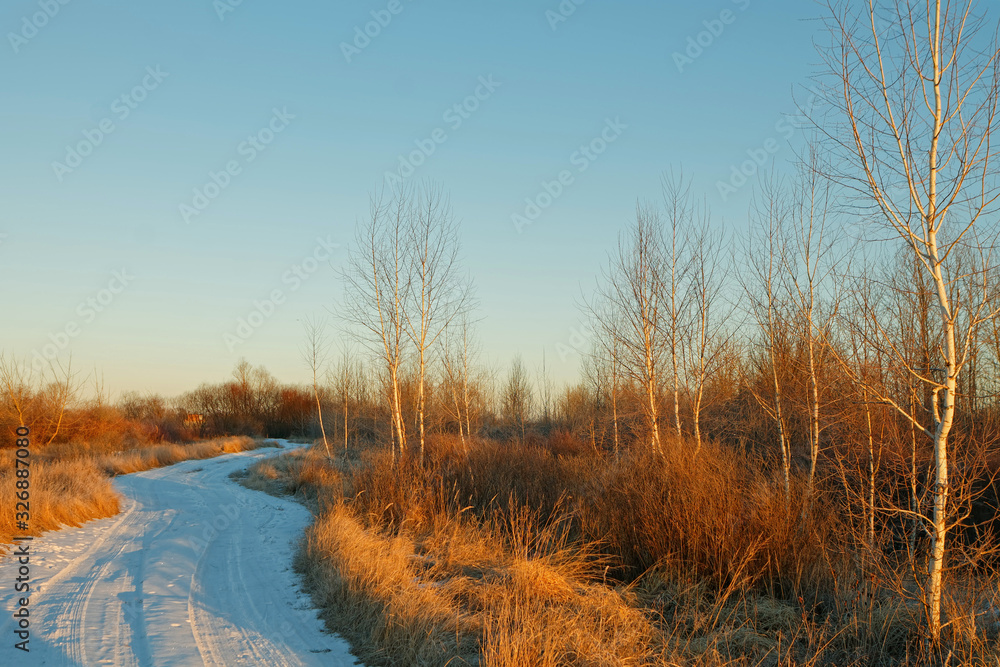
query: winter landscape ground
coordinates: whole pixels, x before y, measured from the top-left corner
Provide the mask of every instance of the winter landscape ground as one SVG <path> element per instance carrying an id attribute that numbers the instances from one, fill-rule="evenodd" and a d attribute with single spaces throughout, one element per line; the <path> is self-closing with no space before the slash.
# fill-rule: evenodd
<path id="1" fill-rule="evenodd" d="M 344 641 L 327 633 L 291 568 L 295 545 L 309 521 L 309 512 L 297 503 L 246 490 L 230 480 L 230 474 L 262 458 L 277 455 L 276 449 L 266 448 L 204 460 L 195 460 L 115 478 L 114 488 L 122 496 L 120 514 L 40 536 L 30 543 L 32 618 L 31 654 L 22 658 L 9 646 L 3 646 L 3 664 L 58 665 L 235 665 L 356 665 Z M 0 561 L 0 575 L 13 582 L 17 578 L 18 559 L 9 555 Z M 7 615 L 1 632 L 13 637 L 18 620 Z M 4 590 L 4 608 L 14 608 L 17 592 Z"/>
<path id="2" fill-rule="evenodd" d="M 1000 665 L 1000 139 L 1000 12 L 977 0 L 721 0 L 322 2 L 4 0 L 0 5 L 0 120 L 0 631 L 0 665 L 311 665 L 533 667 L 954 667 Z"/>

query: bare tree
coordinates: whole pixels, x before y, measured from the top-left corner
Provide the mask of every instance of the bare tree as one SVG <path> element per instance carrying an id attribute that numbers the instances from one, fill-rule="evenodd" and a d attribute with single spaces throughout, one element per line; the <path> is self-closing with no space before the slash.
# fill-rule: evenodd
<path id="1" fill-rule="evenodd" d="M 342 437 L 344 450 L 348 449 L 350 429 L 349 410 L 352 400 L 357 404 L 361 403 L 360 396 L 363 386 L 364 369 L 362 364 L 356 357 L 351 347 L 345 346 L 341 351 L 339 359 L 335 367 L 329 369 L 328 374 L 330 383 L 333 387 L 340 404 Z"/>
<path id="2" fill-rule="evenodd" d="M 781 296 L 787 242 L 785 229 L 790 215 L 788 203 L 784 197 L 779 183 L 766 178 L 751 207 L 751 226 L 744 255 L 750 260 L 742 265 L 746 267 L 746 275 L 739 278 L 762 339 L 762 357 L 767 367 L 765 374 L 771 379 L 768 392 L 757 391 L 753 381 L 746 382 L 758 404 L 777 423 L 786 505 L 790 504 L 791 451 L 786 422 L 785 401 L 779 368 L 779 357 L 787 347 L 785 340 L 787 331 Z"/>
<path id="3" fill-rule="evenodd" d="M 466 435 L 471 439 L 476 430 L 472 429 L 473 399 L 472 372 L 472 365 L 478 353 L 478 344 L 471 331 L 471 324 L 467 316 L 462 316 L 460 328 L 462 341 L 461 368 L 462 403 L 466 422 Z"/>
<path id="4" fill-rule="evenodd" d="M 620 448 L 619 407 L 619 401 L 621 386 L 621 370 L 622 366 L 621 357 L 621 347 L 618 339 L 612 339 L 609 351 L 609 371 L 610 379 L 609 394 L 612 410 L 613 444 L 615 454 L 619 454 Z"/>
<path id="5" fill-rule="evenodd" d="M 957 294 L 956 252 L 963 244 L 993 248 L 996 230 L 980 229 L 997 196 L 992 137 L 997 121 L 1000 63 L 996 34 L 981 34 L 986 19 L 974 15 L 972 0 L 912 2 L 870 0 L 861 12 L 854 3 L 830 3 L 829 26 L 833 43 L 827 57 L 835 85 L 828 99 L 844 124 L 827 124 L 829 143 L 845 160 L 834 176 L 874 203 L 883 225 L 910 251 L 932 286 L 940 331 L 934 345 L 937 361 L 927 368 L 916 367 L 897 349 L 893 358 L 932 393 L 931 424 L 925 429 L 909 407 L 885 395 L 878 397 L 892 406 L 933 442 L 933 507 L 924 524 L 931 542 L 925 581 L 921 581 L 929 639 L 937 645 L 941 634 L 941 597 L 949 519 L 949 434 L 954 423 L 958 379 L 968 360 L 973 327 L 996 316 L 981 289 L 971 294 Z"/>
<path id="6" fill-rule="evenodd" d="M 717 231 L 711 229 L 711 218 L 706 209 L 695 214 L 696 226 L 690 230 L 690 251 L 687 270 L 690 276 L 689 294 L 690 320 L 686 369 L 695 443 L 695 457 L 702 447 L 702 410 L 706 407 L 706 388 L 710 379 L 718 373 L 726 359 L 735 327 L 726 324 L 734 314 L 732 306 L 723 302 L 722 293 L 728 272 L 720 263 L 724 241 Z"/>
<path id="7" fill-rule="evenodd" d="M 501 399 L 503 412 L 507 421 L 519 429 L 522 443 L 524 442 L 527 421 L 530 417 L 534 405 L 533 392 L 529 377 L 521 356 L 517 355 L 513 360 L 505 382 L 502 389 Z"/>
<path id="8" fill-rule="evenodd" d="M 389 195 L 384 190 L 371 197 L 368 220 L 358 230 L 356 244 L 349 257 L 348 266 L 344 274 L 345 283 L 346 317 L 360 328 L 361 338 L 381 358 L 384 365 L 387 394 L 392 418 L 393 456 L 404 451 L 406 446 L 406 433 L 400 384 L 400 372 L 407 349 L 407 322 L 405 312 L 405 300 L 411 288 L 412 276 L 407 263 L 408 224 L 415 214 L 413 210 L 412 191 L 404 188 Z"/>
<path id="9" fill-rule="evenodd" d="M 812 505 L 815 491 L 817 463 L 820 455 L 821 439 L 820 400 L 818 358 L 831 319 L 835 312 L 836 291 L 829 280 L 836 266 L 833 256 L 836 238 L 829 223 L 832 193 L 830 180 L 824 177 L 817 146 L 809 145 L 804 161 L 799 165 L 791 196 L 792 211 L 791 244 L 784 258 L 805 350 L 808 382 L 806 402 L 809 428 L 809 472 L 807 484 L 807 499 L 802 512 L 808 512 Z M 822 313 L 821 291 L 831 302 L 826 313 Z"/>
<path id="10" fill-rule="evenodd" d="M 441 383 L 442 388 L 449 398 L 444 401 L 445 410 L 449 417 L 454 419 L 458 426 L 459 434 L 463 448 L 468 454 L 468 443 L 466 437 L 466 428 L 464 420 L 463 399 L 463 383 L 465 376 L 463 371 L 461 347 L 459 343 L 455 341 L 455 332 L 449 329 L 446 333 L 442 355 L 442 363 L 443 375 Z"/>
<path id="11" fill-rule="evenodd" d="M 613 314 L 607 314 L 597 318 L 602 324 L 602 335 L 598 336 L 593 351 L 585 360 L 584 372 L 590 379 L 594 386 L 594 398 L 599 401 L 602 394 L 606 394 L 611 408 L 612 426 L 612 439 L 613 451 L 618 455 L 620 448 L 619 404 L 622 374 L 622 345 L 620 336 L 614 333 L 608 334 L 608 330 L 613 331 L 616 324 Z"/>
<path id="12" fill-rule="evenodd" d="M 0 405 L 7 414 L 2 416 L 14 427 L 19 426 L 29 427 L 46 444 L 53 442 L 63 429 L 69 409 L 79 392 L 82 381 L 72 369 L 72 357 L 64 365 L 54 360 L 47 368 L 35 369 L 30 362 L 0 355 Z"/>
<path id="13" fill-rule="evenodd" d="M 540 396 L 540 400 L 542 405 L 542 417 L 544 425 L 548 428 L 551 424 L 552 412 L 552 384 L 548 372 L 545 350 L 543 346 L 542 353 L 542 365 L 538 377 L 538 383 Z"/>
<path id="14" fill-rule="evenodd" d="M 0 386 L 3 390 L 4 406 L 11 414 L 13 425 L 30 427 L 32 418 L 31 410 L 35 397 L 36 390 L 31 365 L 14 358 L 0 356 Z"/>
<path id="15" fill-rule="evenodd" d="M 407 333 L 413 344 L 416 356 L 417 390 L 417 425 L 419 433 L 420 463 L 424 462 L 426 407 L 426 381 L 429 363 L 432 358 L 431 351 L 451 323 L 471 306 L 471 284 L 460 271 L 458 226 L 452 214 L 448 200 L 439 189 L 425 185 L 418 191 L 407 229 L 408 260 L 412 272 L 404 312 Z"/>
<path id="16" fill-rule="evenodd" d="M 620 238 L 617 249 L 611 257 L 594 301 L 587 307 L 602 333 L 620 352 L 621 370 L 641 387 L 644 395 L 643 404 L 651 448 L 662 455 L 660 415 L 661 381 L 664 350 L 669 344 L 669 337 L 664 330 L 664 310 L 669 307 L 669 296 L 666 282 L 669 269 L 664 247 L 661 221 L 657 211 L 637 206 L 636 220 Z"/>
<path id="17" fill-rule="evenodd" d="M 332 458 L 329 443 L 326 435 L 319 389 L 319 376 L 326 365 L 329 351 L 329 343 L 326 337 L 326 324 L 322 319 L 312 318 L 304 321 L 305 342 L 302 351 L 303 358 L 310 370 L 312 377 L 313 396 L 316 404 L 318 420 L 327 457 Z"/>
<path id="18" fill-rule="evenodd" d="M 443 354 L 444 384 L 454 410 L 453 415 L 458 425 L 460 438 L 467 453 L 469 442 L 473 434 L 472 425 L 473 381 L 472 375 L 474 362 L 478 352 L 478 347 L 472 331 L 472 325 L 468 312 L 464 312 L 446 331 Z"/>
<path id="19" fill-rule="evenodd" d="M 668 228 L 664 252 L 670 278 L 664 277 L 665 288 L 669 295 L 665 316 L 665 325 L 671 364 L 674 429 L 678 443 L 682 436 L 682 426 L 680 414 L 680 399 L 683 368 L 685 364 L 683 359 L 684 341 L 687 335 L 688 313 L 685 283 L 693 259 L 688 252 L 688 238 L 692 233 L 695 214 L 691 197 L 690 183 L 685 180 L 683 174 L 670 172 L 660 179 Z M 697 445 L 700 449 L 700 438 Z"/>
<path id="20" fill-rule="evenodd" d="M 862 380 L 860 387 L 861 394 L 860 398 L 865 418 L 865 449 L 867 456 L 867 486 L 864 505 L 866 543 L 869 550 L 874 550 L 876 543 L 875 527 L 877 510 L 875 501 L 877 480 L 876 474 L 881 461 L 881 447 L 876 451 L 873 421 L 873 411 L 877 402 L 873 400 L 868 387 L 873 386 L 885 387 L 885 381 L 882 372 L 886 365 L 877 356 L 877 350 L 863 343 L 871 335 L 858 335 L 851 331 L 851 345 L 854 363 Z M 870 327 L 870 322 L 862 318 L 855 330 Z"/>

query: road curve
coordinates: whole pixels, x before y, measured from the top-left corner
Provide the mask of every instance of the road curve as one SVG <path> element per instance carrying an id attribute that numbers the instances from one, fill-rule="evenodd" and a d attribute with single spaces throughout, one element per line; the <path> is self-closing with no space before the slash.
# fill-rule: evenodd
<path id="1" fill-rule="evenodd" d="M 229 474 L 263 458 L 280 453 L 271 447 L 117 477 L 114 485 L 124 498 L 119 516 L 49 533 L 31 542 L 30 654 L 16 649 L 15 621 L 11 616 L 21 594 L 13 590 L 19 564 L 9 556 L 0 559 L 0 587 L 4 613 L 0 620 L 0 665 L 51 665 L 65 666 L 116 665 L 143 667 L 155 665 L 320 665 L 336 667 L 358 664 L 343 639 L 324 632 L 316 613 L 291 568 L 294 547 L 311 517 L 301 504 L 245 489 L 229 479 Z"/>

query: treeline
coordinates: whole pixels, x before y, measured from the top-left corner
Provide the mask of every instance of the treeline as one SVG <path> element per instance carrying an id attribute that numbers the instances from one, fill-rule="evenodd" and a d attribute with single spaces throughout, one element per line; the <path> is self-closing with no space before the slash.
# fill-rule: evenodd
<path id="1" fill-rule="evenodd" d="M 0 430 L 12 437 L 4 439 L 3 446 L 12 446 L 14 429 L 23 424 L 30 428 L 34 442 L 41 445 L 103 442 L 112 446 L 145 443 L 171 442 L 182 443 L 225 435 L 242 435 L 272 437 L 308 436 L 316 432 L 316 412 L 311 391 L 301 386 L 280 384 L 264 367 L 252 367 L 245 359 L 236 364 L 230 380 L 215 384 L 205 384 L 179 397 L 167 398 L 157 394 L 126 391 L 114 399 L 95 375 L 83 376 L 68 366 L 55 365 L 40 371 L 14 358 L 0 357 Z"/>

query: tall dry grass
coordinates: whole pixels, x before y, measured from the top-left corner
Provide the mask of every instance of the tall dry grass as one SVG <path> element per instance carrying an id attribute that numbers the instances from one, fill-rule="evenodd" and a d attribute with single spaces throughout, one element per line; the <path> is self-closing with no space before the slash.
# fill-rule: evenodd
<path id="1" fill-rule="evenodd" d="M 274 493 L 294 493 L 313 508 L 316 522 L 308 529 L 297 562 L 329 628 L 348 637 L 360 657 L 371 665 L 755 665 L 884 665 L 997 664 L 997 618 L 980 614 L 994 578 L 966 579 L 979 589 L 949 596 L 950 640 L 945 654 L 924 654 L 919 614 L 905 570 L 851 550 L 858 543 L 834 498 L 821 494 L 811 512 L 803 512 L 800 482 L 788 507 L 782 485 L 751 455 L 708 444 L 696 458 L 681 444 L 664 457 L 643 455 L 606 457 L 585 448 L 526 446 L 477 441 L 467 455 L 450 439 L 432 439 L 426 469 L 409 460 L 394 463 L 386 451 L 368 450 L 330 462 L 318 451 L 297 451 L 252 467 L 244 483 Z"/>
<path id="2" fill-rule="evenodd" d="M 262 442 L 246 437 L 227 437 L 187 445 L 165 444 L 141 446 L 134 449 L 125 449 L 100 441 L 71 445 L 51 446 L 32 451 L 30 462 L 30 531 L 26 533 L 17 529 L 15 506 L 12 500 L 15 489 L 15 452 L 11 449 L 0 450 L 0 489 L 9 494 L 0 505 L 0 554 L 8 551 L 14 535 L 37 535 L 66 526 L 79 526 L 88 521 L 113 516 L 120 511 L 119 498 L 111 482 L 112 476 L 133 473 L 169 465 L 185 460 L 211 458 L 222 454 L 244 451 L 261 446 Z"/>
<path id="3" fill-rule="evenodd" d="M 338 502 L 323 511 L 309 530 L 298 564 L 329 626 L 349 638 L 362 659 L 371 664 L 442 665 L 478 664 L 485 665 L 643 664 L 653 657 L 650 646 L 656 634 L 653 624 L 630 602 L 630 592 L 603 586 L 592 563 L 567 546 L 541 555 L 535 548 L 538 542 L 559 542 L 555 536 L 538 536 L 531 528 L 535 518 L 511 518 L 528 542 L 520 543 L 503 527 L 470 521 L 457 514 L 441 518 L 418 535 L 364 526 L 346 502 Z"/>
<path id="4" fill-rule="evenodd" d="M 786 501 L 782 482 L 751 455 L 707 443 L 696 458 L 688 447 L 669 448 L 665 455 L 638 454 L 605 463 L 590 479 L 594 486 L 580 502 L 580 521 L 587 538 L 606 543 L 629 578 L 655 568 L 688 571 L 720 590 L 757 589 L 793 599 L 833 590 L 836 573 L 850 567 L 836 508 L 821 496 L 803 519 L 804 486 L 798 480 L 790 502 Z"/>

